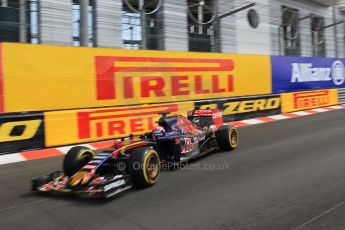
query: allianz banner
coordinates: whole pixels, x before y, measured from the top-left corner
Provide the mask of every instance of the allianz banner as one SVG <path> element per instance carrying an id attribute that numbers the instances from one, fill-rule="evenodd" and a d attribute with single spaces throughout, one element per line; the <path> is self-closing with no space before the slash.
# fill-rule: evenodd
<path id="1" fill-rule="evenodd" d="M 291 92 L 294 91 L 318 89 L 339 88 L 345 88 L 345 72 L 344 67 L 345 59 L 335 58 L 300 57 L 271 56 L 272 76 L 272 89 L 273 93 Z"/>

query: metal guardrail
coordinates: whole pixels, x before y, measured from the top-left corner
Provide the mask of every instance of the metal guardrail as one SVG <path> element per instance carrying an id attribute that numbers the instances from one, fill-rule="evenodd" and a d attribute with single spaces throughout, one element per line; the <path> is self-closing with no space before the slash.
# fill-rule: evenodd
<path id="1" fill-rule="evenodd" d="M 342 89 L 338 89 L 338 96 L 339 104 L 345 104 L 345 88 L 340 88 Z"/>

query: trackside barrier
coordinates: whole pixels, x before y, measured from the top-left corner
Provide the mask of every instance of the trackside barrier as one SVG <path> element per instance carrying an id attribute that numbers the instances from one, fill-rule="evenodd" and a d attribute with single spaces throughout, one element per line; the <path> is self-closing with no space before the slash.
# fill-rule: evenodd
<path id="1" fill-rule="evenodd" d="M 328 106 L 338 104 L 338 93 L 337 89 L 331 89 L 327 90 L 305 91 L 274 95 L 254 96 L 225 99 L 203 100 L 192 102 L 171 103 L 107 108 L 44 112 L 45 118 L 46 147 L 104 140 L 127 136 L 130 134 L 140 134 L 152 130 L 161 113 L 166 112 L 173 114 L 177 114 L 186 115 L 186 112 L 193 109 L 218 108 L 223 111 L 225 122 L 242 120 L 251 118 L 274 115 L 283 113 Z"/>
<path id="2" fill-rule="evenodd" d="M 223 99 L 211 100 L 195 101 L 195 107 L 203 109 L 208 108 L 220 108 L 223 112 L 223 118 L 225 122 L 229 122 L 265 116 L 280 114 L 281 112 L 281 98 L 279 94 L 275 95 L 271 95 L 257 96 L 248 97 L 228 98 Z"/>
<path id="3" fill-rule="evenodd" d="M 131 134 L 142 134 L 151 130 L 158 124 L 154 123 L 159 119 L 161 113 L 181 114 L 186 116 L 186 112 L 194 108 L 194 102 L 183 102 L 179 103 L 160 104 L 109 108 L 82 110 L 75 110 L 48 112 L 45 113 L 46 136 L 46 147 L 70 144 L 75 143 L 89 142 L 127 136 Z"/>
<path id="4" fill-rule="evenodd" d="M 334 58 L 285 57 L 262 55 L 251 55 L 158 51 L 68 47 L 6 43 L 0 43 L 0 154 L 25 150 L 104 140 L 147 132 L 152 129 L 161 112 L 186 115 L 186 111 L 197 108 L 218 108 L 223 110 L 225 122 L 227 122 L 327 106 L 345 102 L 345 76 L 344 59 Z"/>
<path id="5" fill-rule="evenodd" d="M 341 88 L 343 89 L 338 89 L 338 96 L 339 104 L 345 104 L 345 88 Z"/>
<path id="6" fill-rule="evenodd" d="M 0 154 L 8 152 L 13 152 L 31 149 L 40 149 L 45 147 L 44 120 L 42 113 L 22 113 L 18 114 L 0 114 Z"/>
<path id="7" fill-rule="evenodd" d="M 210 101 L 206 100 L 193 102 L 187 102 L 163 104 L 158 104 L 109 108 L 82 110 L 76 110 L 45 112 L 46 138 L 46 147 L 76 143 L 89 142 L 127 136 L 131 134 L 141 134 L 152 130 L 161 113 L 166 112 L 173 114 L 177 114 L 186 115 L 187 111 L 199 108 L 218 108 L 224 111 L 224 118 L 225 122 L 255 117 L 272 115 L 281 113 L 281 100 L 279 95 L 268 95 L 264 96 L 246 97 L 227 99 L 217 99 Z"/>
<path id="8" fill-rule="evenodd" d="M 327 90 L 303 91 L 298 92 L 273 95 L 256 96 L 221 99 L 192 101 L 188 102 L 168 103 L 144 105 L 125 106 L 105 108 L 53 111 L 41 113 L 26 113 L 4 114 L 0 116 L 0 152 L 1 154 L 25 150 L 36 149 L 82 143 L 87 143 L 97 141 L 117 138 L 127 136 L 130 134 L 141 134 L 150 131 L 155 125 L 161 113 L 166 113 L 186 115 L 186 112 L 193 109 L 218 108 L 223 111 L 225 122 L 242 120 L 252 118 L 267 116 L 296 111 L 333 105 L 338 104 L 338 93 L 342 92 L 341 90 L 333 89 Z"/>
<path id="9" fill-rule="evenodd" d="M 345 58 L 330 58 L 308 57 L 298 57 L 276 56 L 271 56 L 272 80 L 272 93 L 280 93 L 307 90 L 339 88 L 345 88 L 345 66 L 344 68 Z"/>
<path id="10" fill-rule="evenodd" d="M 303 91 L 298 92 L 288 93 L 281 94 L 282 102 L 282 111 L 283 113 L 309 109 L 329 106 L 338 104 L 338 93 L 337 89 L 324 89 L 326 90 Z"/>
<path id="11" fill-rule="evenodd" d="M 165 103 L 200 100 L 212 98 L 224 98 L 253 95 L 271 94 L 271 79 L 270 56 L 266 55 L 251 55 L 181 52 L 113 49 L 95 48 L 85 48 L 21 44 L 1 43 L 2 67 L 2 81 L 4 95 L 3 100 L 3 112 L 44 111 L 138 105 L 150 103 Z"/>

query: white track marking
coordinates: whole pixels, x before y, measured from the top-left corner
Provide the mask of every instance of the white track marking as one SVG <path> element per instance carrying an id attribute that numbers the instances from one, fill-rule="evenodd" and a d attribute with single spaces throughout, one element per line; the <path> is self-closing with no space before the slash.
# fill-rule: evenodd
<path id="1" fill-rule="evenodd" d="M 249 124 L 258 124 L 263 123 L 265 122 L 258 119 L 251 119 L 242 121 L 241 122 Z"/>
<path id="2" fill-rule="evenodd" d="M 331 106 L 328 108 L 335 109 L 340 109 L 344 108 L 344 106 L 340 106 L 339 105 L 335 106 Z"/>
<path id="3" fill-rule="evenodd" d="M 57 148 L 61 153 L 66 154 L 72 147 L 77 146 L 83 146 L 89 148 L 93 150 L 95 149 L 94 147 L 88 144 L 79 144 L 81 145 L 75 144 L 77 145 L 73 145 L 62 147 Z"/>
<path id="4" fill-rule="evenodd" d="M 293 230 L 297 230 L 301 229 L 305 226 L 317 220 L 325 215 L 342 206 L 345 204 L 345 201 L 342 202 L 331 208 L 325 211 L 318 215 L 306 222 L 293 229 Z"/>
<path id="5" fill-rule="evenodd" d="M 0 208 L 0 212 L 2 212 L 10 210 L 21 207 L 29 206 L 35 204 L 40 203 L 44 201 L 46 201 L 46 199 L 42 199 L 40 200 L 31 202 L 17 205 L 1 209 Z"/>
<path id="6" fill-rule="evenodd" d="M 288 119 L 289 117 L 282 115 L 276 115 L 272 116 L 268 116 L 273 119 L 278 120 Z"/>
<path id="7" fill-rule="evenodd" d="M 319 112 L 325 112 L 329 111 L 329 110 L 321 108 L 315 108 L 317 109 L 312 109 L 312 111 Z"/>
<path id="8" fill-rule="evenodd" d="M 293 114 L 298 116 L 301 116 L 310 115 L 311 113 L 303 111 L 299 111 L 297 112 L 293 112 L 289 114 Z"/>
<path id="9" fill-rule="evenodd" d="M 0 155 L 0 165 L 5 164 L 19 162 L 27 160 L 19 153 L 15 153 L 13 154 Z"/>

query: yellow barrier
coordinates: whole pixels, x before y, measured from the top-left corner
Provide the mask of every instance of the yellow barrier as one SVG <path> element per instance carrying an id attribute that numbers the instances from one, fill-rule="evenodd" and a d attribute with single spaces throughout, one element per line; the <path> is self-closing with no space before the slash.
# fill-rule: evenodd
<path id="1" fill-rule="evenodd" d="M 187 111 L 194 109 L 194 102 L 183 102 L 181 103 L 177 103 L 149 105 L 109 108 L 86 110 L 55 111 L 53 112 L 45 112 L 45 127 L 46 147 L 62 145 L 74 143 L 90 142 L 100 140 L 123 137 L 132 134 L 136 135 L 145 133 L 152 130 L 156 124 L 155 123 L 160 117 L 159 113 L 163 113 L 168 112 L 172 114 L 180 114 L 186 116 Z"/>
<path id="2" fill-rule="evenodd" d="M 229 120 L 235 119 L 238 120 L 244 119 L 239 114 L 236 118 L 236 113 L 229 113 L 229 107 L 222 106 L 223 103 L 228 106 L 231 101 L 236 101 L 236 97 L 229 101 L 219 100 L 192 102 L 182 102 L 158 104 L 126 106 L 94 109 L 87 109 L 56 111 L 45 112 L 45 141 L 46 147 L 97 141 L 127 136 L 131 134 L 135 135 L 144 133 L 152 130 L 161 113 L 180 114 L 186 116 L 187 111 L 195 109 L 196 106 L 218 108 L 224 110 L 224 119 L 228 115 Z M 338 103 L 337 89 L 305 91 L 284 94 L 273 96 L 266 96 L 267 100 L 271 100 L 270 107 L 265 107 L 266 103 L 261 96 L 257 97 L 242 97 L 237 99 L 239 106 L 243 101 L 247 102 L 241 107 L 237 107 L 243 112 L 252 113 L 257 113 L 257 111 L 253 111 L 249 105 L 256 106 L 255 108 L 264 109 L 256 116 L 264 116 L 262 114 L 279 113 L 281 109 L 283 113 L 320 107 L 334 105 Z M 215 104 L 203 104 L 205 103 L 217 103 Z M 280 101 L 282 106 L 280 109 Z"/>
<path id="3" fill-rule="evenodd" d="M 282 111 L 283 113 L 309 109 L 328 106 L 338 104 L 338 94 L 337 89 L 327 89 L 325 90 L 303 91 L 300 92 L 286 93 L 281 94 L 282 100 Z"/>
<path id="4" fill-rule="evenodd" d="M 218 54 L 183 52 L 149 51 L 140 51 L 113 49 L 65 47 L 38 45 L 33 45 L 2 43 L 3 59 L 4 97 L 5 112 L 40 111 L 100 107 L 179 101 L 232 97 L 237 96 L 266 94 L 271 93 L 271 79 L 270 56 L 262 55 Z"/>

